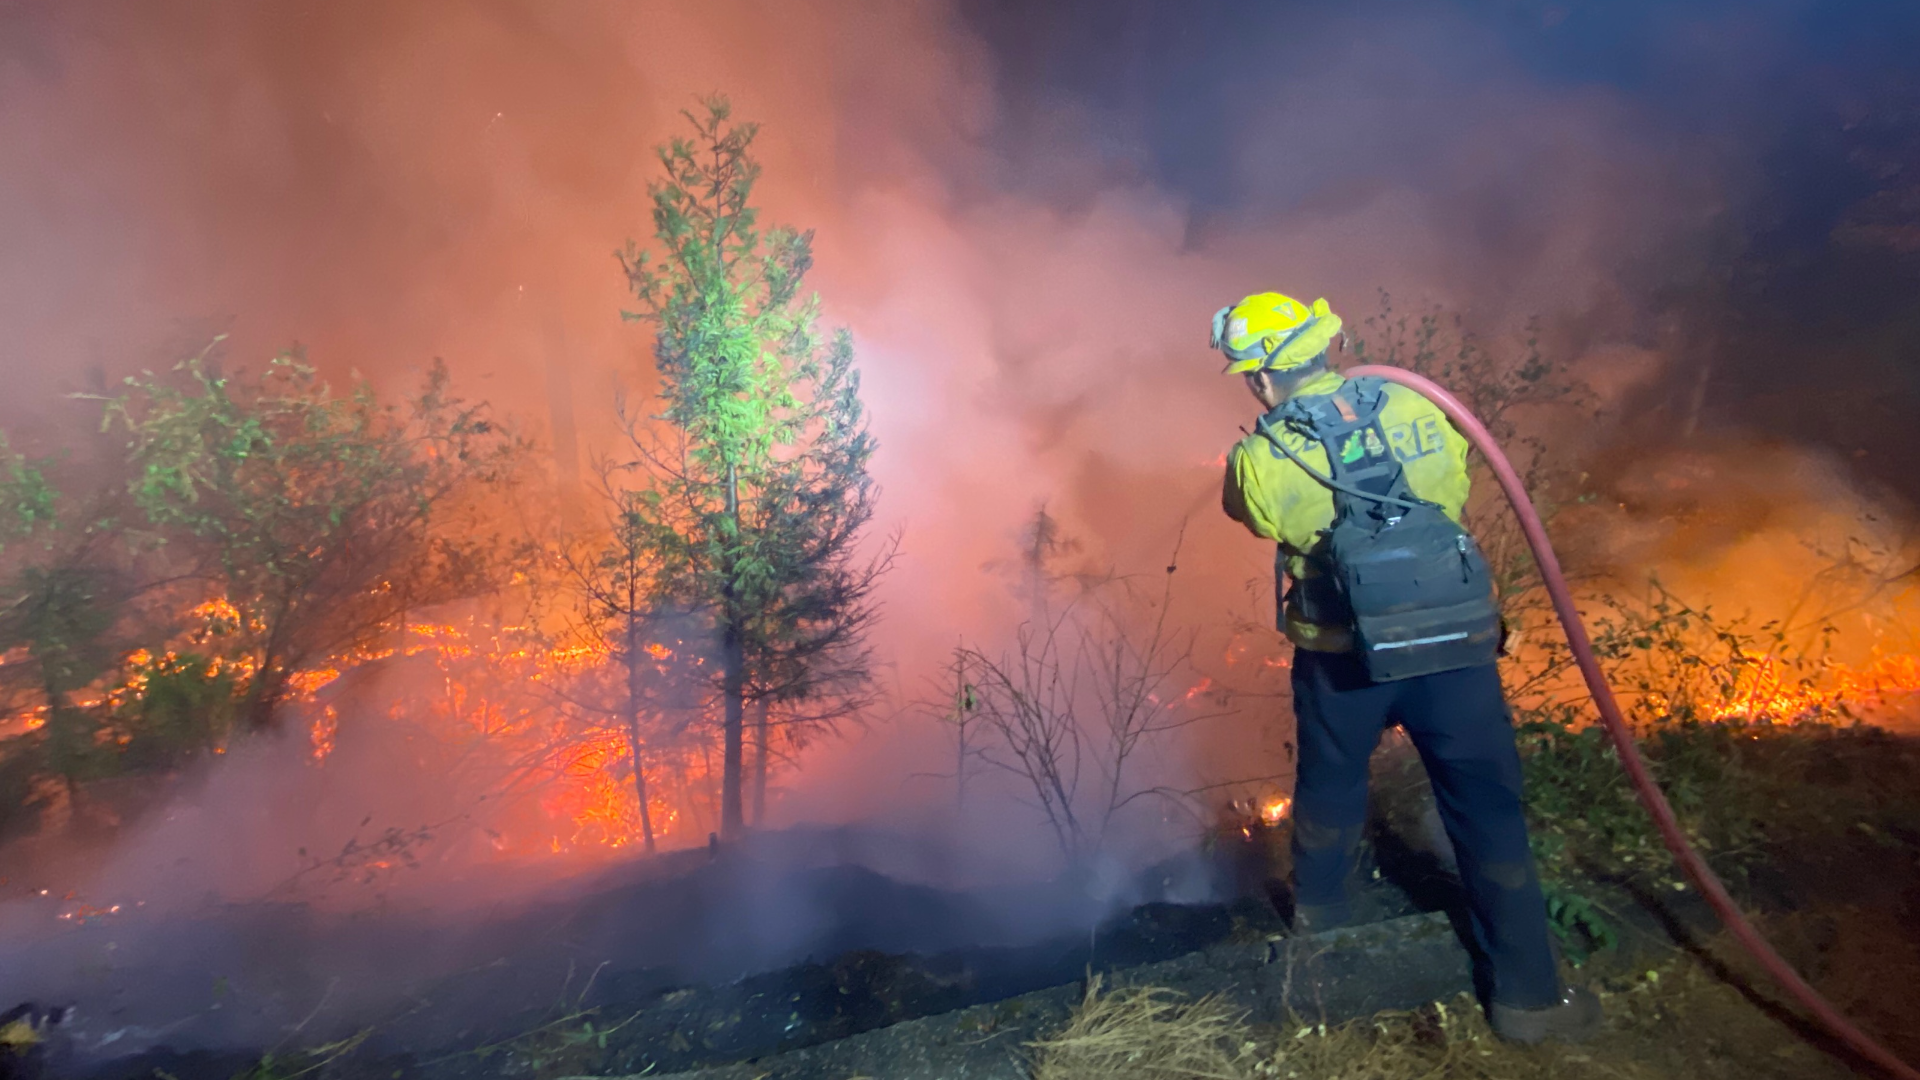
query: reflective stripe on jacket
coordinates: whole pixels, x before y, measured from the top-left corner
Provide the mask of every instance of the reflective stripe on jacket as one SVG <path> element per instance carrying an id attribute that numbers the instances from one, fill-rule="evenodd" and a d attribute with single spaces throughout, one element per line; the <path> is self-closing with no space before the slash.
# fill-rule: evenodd
<path id="1" fill-rule="evenodd" d="M 1279 542 L 1287 574 L 1297 579 L 1316 578 L 1326 571 L 1320 559 L 1335 512 L 1331 492 L 1309 476 L 1257 432 L 1238 442 L 1229 453 L 1223 490 L 1223 510 L 1258 537 Z M 1408 387 L 1389 382 L 1379 422 L 1415 496 L 1438 504 L 1457 522 L 1470 487 L 1465 462 L 1468 444 L 1435 405 Z M 1318 625 L 1301 618 L 1296 599 L 1287 604 L 1284 631 L 1298 647 L 1341 653 L 1353 649 L 1351 627 Z M 1283 426 L 1276 411 L 1267 417 L 1271 431 L 1323 475 L 1327 473 L 1325 448 Z M 1347 381 L 1338 372 L 1327 372 L 1308 380 L 1295 391 L 1294 397 L 1330 394 Z"/>

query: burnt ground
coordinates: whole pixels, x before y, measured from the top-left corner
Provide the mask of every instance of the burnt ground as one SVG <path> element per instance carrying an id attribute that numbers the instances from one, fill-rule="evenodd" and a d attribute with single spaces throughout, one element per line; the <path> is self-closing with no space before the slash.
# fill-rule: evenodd
<path id="1" fill-rule="evenodd" d="M 555 1010 L 632 1009 L 659 1000 L 722 1009 L 772 994 L 803 995 L 880 976 L 859 957 L 928 957 L 894 994 L 927 1011 L 966 1003 L 963 994 L 1004 996 L 1073 977 L 1091 962 L 1135 963 L 1185 952 L 1224 932 L 1224 909 L 1169 907 L 1142 920 L 1112 919 L 1109 932 L 1088 933 L 1112 909 L 1059 882 L 964 890 L 931 885 L 901 855 L 902 839 L 840 830 L 791 830 L 710 857 L 703 849 L 644 860 L 513 904 L 460 912 L 452 902 L 434 910 L 386 910 L 344 917 L 295 903 L 220 904 L 162 918 L 134 910 L 0 944 L 0 997 L 78 1006 L 54 1043 L 68 1047 L 60 1070 L 149 1077 L 159 1067 L 183 1080 L 233 1076 L 233 1063 L 281 1046 L 322 1044 L 370 1030 L 366 1053 L 421 1060 L 513 1036 L 550 1021 Z M 820 1021 L 818 1038 L 847 1034 L 877 1020 L 864 1015 Z M 762 1047 L 763 1035 L 744 1035 L 729 1046 Z"/>
<path id="2" fill-rule="evenodd" d="M 115 919 L 83 925 L 9 955 L 1 980 L 77 1010 L 28 1060 L 0 1059 L 18 1072 L 148 1080 L 160 1072 L 180 1080 L 230 1080 L 271 1057 L 283 1060 L 366 1033 L 327 1075 L 444 1078 L 487 1076 L 531 1045 L 560 1044 L 582 1073 L 663 1072 L 755 1059 L 972 1007 L 1074 984 L 1090 972 L 1164 970 L 1204 981 L 1211 966 L 1270 969 L 1283 920 L 1263 888 L 1264 850 L 1230 845 L 1148 871 L 1135 888 L 1143 902 L 1114 909 L 1064 881 L 967 891 L 936 888 L 877 871 L 871 837 L 851 850 L 836 836 L 801 831 L 758 838 L 779 852 L 686 853 L 625 870 L 547 901 L 459 925 L 399 914 L 341 921 L 296 904 L 229 905 L 167 920 Z M 1402 983 L 1429 989 L 1371 997 L 1373 977 L 1355 978 L 1349 1011 L 1421 1001 L 1464 980 L 1465 967 L 1441 920 L 1424 934 L 1438 947 L 1429 966 Z M 1239 899 L 1207 904 L 1167 903 L 1156 891 L 1212 877 L 1210 892 Z M 1420 907 L 1404 890 L 1382 883 L 1377 911 L 1384 917 Z"/>
<path id="3" fill-rule="evenodd" d="M 1434 1041 L 1430 1002 L 1455 1000 L 1471 986 L 1470 965 L 1448 913 L 1457 897 L 1439 861 L 1388 831 L 1376 837 L 1371 926 L 1312 939 L 1287 939 L 1271 872 L 1283 832 L 1218 844 L 1199 867 L 1232 902 L 1184 905 L 1156 899 L 1105 914 L 1062 883 L 971 894 L 902 881 L 836 849 L 815 860 L 769 867 L 744 853 L 709 862 L 703 853 L 614 875 L 590 888 L 497 918 L 478 940 L 389 919 L 348 934 L 293 906 L 221 910 L 168 929 L 173 952 L 156 947 L 88 969 L 93 992 L 70 1025 L 24 1056 L 0 1049 L 0 1063 L 17 1074 L 119 1078 L 412 1080 L 684 1073 L 716 1080 L 1026 1076 L 1030 1042 L 1066 1019 L 1089 972 L 1232 1000 L 1260 1031 L 1381 1014 L 1348 1049 L 1375 1055 L 1402 1031 L 1406 1053 L 1469 1053 L 1484 1077 L 1545 1075 L 1807 1077 L 1852 1075 L 1859 1065 L 1801 1019 L 1719 936 L 1694 895 L 1596 881 L 1590 890 L 1621 938 L 1580 976 L 1609 991 L 1610 1029 L 1597 1046 L 1547 1056 L 1476 1043 L 1468 1050 Z M 1767 838 L 1767 854 L 1736 885 L 1782 951 L 1849 1015 L 1910 1060 L 1920 1058 L 1920 928 L 1920 821 L 1907 803 L 1850 820 L 1785 811 Z M 304 997 L 218 981 L 233 953 L 248 949 L 385 955 L 380 977 L 407 987 L 407 1003 L 318 1013 Z M 811 913 L 774 948 L 742 926 L 758 902 Z M 104 1023 L 147 1028 L 147 1046 L 119 1057 L 100 1043 Z M 408 978 L 405 969 L 455 944 L 475 965 Z M 753 952 L 789 958 L 747 973 L 728 969 Z M 112 1014 L 114 985 L 145 998 Z M 1191 866 L 1145 875 L 1148 883 L 1197 872 Z"/>
<path id="4" fill-rule="evenodd" d="M 1658 894 L 1595 883 L 1594 898 L 1605 908 L 1620 939 L 1575 977 L 1603 992 L 1609 1012 L 1608 1031 L 1595 1043 L 1580 1047 L 1513 1048 L 1492 1040 L 1469 995 L 1469 962 L 1446 912 L 1390 916 L 1394 904 L 1409 902 L 1406 888 L 1391 884 L 1375 891 L 1381 922 L 1304 939 L 1289 939 L 1254 917 L 1237 924 L 1227 938 L 1195 953 L 1115 972 L 1120 981 L 1171 988 L 1193 998 L 1219 994 L 1247 1016 L 1250 1034 L 1281 1047 L 1274 1060 L 1284 1066 L 1298 1046 L 1304 1071 L 1274 1075 L 1321 1076 L 1611 1077 L 1838 1078 L 1875 1072 L 1805 1020 L 1719 931 L 1706 905 L 1690 892 Z M 1920 974 L 1920 837 L 1895 838 L 1855 828 L 1855 838 L 1783 851 L 1743 890 L 1760 908 L 1765 933 L 1847 1015 L 1908 1060 L 1920 1059 L 1920 1034 L 1908 1020 L 1920 1003 L 1913 976 Z M 1028 1080 L 1033 1041 L 1060 1027 L 1083 995 L 1082 981 L 876 1029 L 852 1037 L 681 1074 L 688 1080 L 961 1080 Z M 550 1037 L 496 1050 L 484 1075 L 604 1075 L 609 1064 L 628 1075 L 642 1073 L 601 1056 L 599 1048 Z M 1414 875 L 1417 892 L 1444 893 L 1430 862 L 1387 855 L 1385 876 Z M 1354 1016 L 1375 1018 L 1358 1026 L 1310 1037 L 1315 1053 L 1293 1038 L 1305 1024 L 1336 1024 Z"/>

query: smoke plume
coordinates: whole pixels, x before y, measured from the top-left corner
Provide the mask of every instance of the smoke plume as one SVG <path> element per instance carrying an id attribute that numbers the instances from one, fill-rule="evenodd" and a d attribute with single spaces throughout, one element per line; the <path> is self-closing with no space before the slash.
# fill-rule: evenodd
<path id="1" fill-rule="evenodd" d="M 611 443 L 615 389 L 649 387 L 649 334 L 620 318 L 624 284 L 611 252 L 648 234 L 654 146 L 682 132 L 679 111 L 715 90 L 760 124 L 766 220 L 818 230 L 814 287 L 856 337 L 884 492 L 876 534 L 902 529 L 905 554 L 885 586 L 884 657 L 898 702 L 924 696 L 956 643 L 1001 644 L 1026 609 L 996 573 L 1041 505 L 1079 542 L 1086 565 L 1154 579 L 1175 562 L 1177 610 L 1214 655 L 1251 647 L 1226 628 L 1271 617 L 1270 553 L 1217 511 L 1221 458 L 1253 406 L 1204 341 L 1215 308 L 1265 288 L 1330 300 L 1360 334 L 1387 294 L 1400 312 L 1441 306 L 1498 349 L 1532 333 L 1598 390 L 1601 422 L 1537 421 L 1565 456 L 1595 459 L 1594 483 L 1618 514 L 1594 558 L 1623 578 L 1674 565 L 1704 585 L 1730 563 L 1778 576 L 1779 483 L 1825 532 L 1872 513 L 1898 549 L 1903 511 L 1823 450 L 1756 449 L 1742 410 L 1772 362 L 1724 354 L 1746 297 L 1726 281 L 1745 230 L 1789 199 L 1759 163 L 1780 141 L 1741 101 L 1785 70 L 1793 86 L 1840 79 L 1793 68 L 1803 4 L 1563 5 L 1356 4 L 1326 11 L 1256 3 L 809 3 L 479 0 L 62 4 L 20 0 L 0 7 L 0 424 L 38 451 L 77 443 L 81 412 L 53 402 L 189 355 L 223 332 L 228 363 L 252 365 L 297 342 L 334 378 L 357 371 L 398 392 L 435 356 L 448 359 L 457 385 L 550 434 L 563 478 Z M 785 821 L 945 814 L 941 733 L 906 707 L 811 751 L 777 806 Z M 148 830 L 116 869 L 225 850 L 232 864 L 198 883 L 241 896 L 280 874 L 303 829 L 206 811 L 256 804 L 287 764 L 265 749 L 203 787 L 191 823 Z M 1252 775 L 1285 769 L 1274 717 L 1252 705 L 1207 727 L 1155 769 L 1179 782 L 1237 763 Z M 448 808 L 394 800 L 391 769 L 341 764 L 311 796 L 336 840 L 363 804 L 411 821 Z M 1046 852 L 1049 839 L 1010 810 L 975 824 L 1023 856 Z M 1718 524 L 1674 533 L 1667 501 L 1690 483 Z M 1687 406 L 1690 366 L 1718 359 L 1704 405 Z"/>

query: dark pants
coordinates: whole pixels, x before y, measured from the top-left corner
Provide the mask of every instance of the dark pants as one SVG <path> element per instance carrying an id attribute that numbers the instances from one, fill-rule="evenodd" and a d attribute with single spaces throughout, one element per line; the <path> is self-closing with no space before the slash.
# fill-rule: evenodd
<path id="1" fill-rule="evenodd" d="M 1369 760 L 1387 724 L 1401 724 L 1417 748 L 1434 787 L 1440 817 L 1456 850 L 1473 933 L 1491 975 L 1491 999 L 1507 1006 L 1527 1008 L 1556 1003 L 1561 991 L 1542 895 L 1530 853 L 1521 802 L 1522 774 L 1509 715 L 1496 668 L 1490 665 L 1383 683 L 1369 682 L 1358 656 L 1297 649 L 1292 676 L 1299 756 L 1295 797 L 1294 870 L 1297 903 L 1338 911 L 1348 905 L 1347 883 L 1367 816 Z"/>

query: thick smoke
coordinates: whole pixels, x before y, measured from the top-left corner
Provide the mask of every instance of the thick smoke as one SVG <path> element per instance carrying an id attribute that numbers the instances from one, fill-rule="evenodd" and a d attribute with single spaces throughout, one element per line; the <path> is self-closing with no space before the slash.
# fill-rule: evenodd
<path id="1" fill-rule="evenodd" d="M 1265 574 L 1265 555 L 1213 511 L 1218 454 L 1245 418 L 1246 402 L 1201 346 L 1206 314 L 1239 294 L 1268 286 L 1327 295 L 1356 321 L 1375 307 L 1377 290 L 1466 312 L 1478 330 L 1499 338 L 1532 314 L 1546 318 L 1549 347 L 1577 355 L 1643 336 L 1650 295 L 1696 274 L 1729 199 L 1727 171 L 1629 95 L 1540 79 L 1512 54 L 1503 24 L 1438 6 L 1347 15 L 1288 32 L 1286 63 L 1231 64 L 1203 80 L 1156 71 L 1162 16 L 1128 7 L 1113 93 L 1077 95 L 1011 49 L 992 50 L 994 17 L 924 5 L 727 6 L 345 5 L 264 8 L 211 4 L 20 9 L 4 85 L 6 145 L 20 149 L 0 175 L 10 243 L 4 262 L 10 419 L 31 429 L 40 399 L 174 358 L 222 330 L 235 363 L 299 342 L 329 371 L 361 370 L 391 388 L 432 355 L 448 356 L 463 384 L 543 423 L 558 410 L 577 416 L 589 451 L 608 434 L 612 386 L 645 381 L 645 331 L 618 321 L 622 286 L 607 253 L 645 228 L 651 152 L 696 93 L 725 88 L 743 115 L 763 121 L 769 215 L 820 229 L 819 287 L 860 338 L 890 524 L 905 527 L 907 557 L 890 583 L 888 639 L 906 692 L 957 639 L 991 640 L 1020 617 L 1012 596 L 980 586 L 980 566 L 1007 555 L 1033 509 L 1048 504 L 1097 561 L 1129 572 L 1162 565 L 1185 526 L 1181 599 L 1195 620 L 1245 612 L 1244 585 Z M 1217 63 L 1218 15 L 1176 29 L 1190 64 Z M 1170 144 L 1221 170 L 1207 185 L 1152 163 Z M 1150 121 L 1192 115 L 1195 101 L 1217 107 L 1173 138 Z M 890 785 L 855 785 L 885 803 Z M 525 407 L 549 394 L 567 409 Z"/>
<path id="2" fill-rule="evenodd" d="M 611 439 L 614 388 L 647 386 L 647 331 L 618 318 L 625 297 L 611 251 L 646 232 L 653 152 L 700 93 L 728 92 L 740 116 L 761 122 L 767 218 L 818 230 L 816 287 L 857 338 L 885 493 L 876 533 L 902 528 L 905 554 L 886 586 L 885 660 L 901 703 L 923 694 L 955 642 L 1004 643 L 1024 604 L 996 573 L 1038 506 L 1057 515 L 1088 565 L 1155 577 L 1177 550 L 1179 618 L 1208 629 L 1270 616 L 1269 553 L 1217 512 L 1220 457 L 1252 406 L 1203 340 L 1213 309 L 1262 288 L 1327 298 L 1358 327 L 1386 290 L 1403 311 L 1440 303 L 1490 341 L 1510 344 L 1537 315 L 1546 351 L 1573 361 L 1617 412 L 1668 399 L 1688 309 L 1756 194 L 1741 123 L 1697 137 L 1730 92 L 1780 62 L 1784 14 L 1705 7 L 1640 29 L 1710 44 L 1721 29 L 1758 42 L 1753 69 L 1716 47 L 1717 90 L 1681 108 L 1603 76 L 1543 72 L 1523 44 L 1568 13 L 1529 5 L 1360 5 L 1337 15 L 1280 12 L 1277 5 L 1033 5 L 712 2 L 696 5 L 517 1 L 128 3 L 0 7 L 0 366 L 9 381 L 0 423 L 43 450 L 74 440 L 50 399 L 174 361 L 226 332 L 229 363 L 254 363 L 297 341 L 330 374 L 360 371 L 395 392 L 438 355 L 467 392 L 519 413 L 533 430 L 570 415 L 580 432 L 561 475 Z M 279 877 L 305 830 L 244 814 L 290 765 L 265 748 L 223 771 L 111 863 L 113 873 L 224 851 L 198 883 L 236 899 Z M 884 811 L 944 814 L 940 733 L 905 710 L 811 753 L 777 806 L 783 820 L 846 820 Z M 1155 768 L 1171 783 L 1253 761 L 1255 774 L 1285 767 L 1268 717 L 1253 709 L 1213 724 Z M 309 793 L 337 840 L 362 804 L 411 824 L 459 802 L 395 798 L 401 780 L 374 766 L 327 771 L 335 790 Z M 1012 808 L 972 823 L 1031 870 L 1052 841 Z M 1679 546 L 1644 527 L 1605 551 L 1615 570 L 1676 563 Z M 1747 559 L 1753 530 L 1736 522 L 1684 552 Z M 1678 467 L 1718 468 L 1748 451 L 1733 433 Z M 1625 494 L 1658 480 L 1626 460 L 1602 478 Z M 1790 463 L 1805 505 L 1824 505 L 1834 486 Z M 1605 426 L 1568 433 L 1582 451 L 1606 447 Z M 1246 649 L 1210 629 L 1199 647 Z"/>
<path id="3" fill-rule="evenodd" d="M 820 229 L 818 287 L 859 337 L 886 495 L 881 526 L 905 528 L 906 557 L 889 584 L 888 643 L 907 697 L 956 640 L 996 641 L 1022 614 L 1006 590 L 981 587 L 980 566 L 1008 556 L 1028 515 L 1047 504 L 1096 562 L 1131 573 L 1163 565 L 1181 538 L 1183 615 L 1201 622 L 1257 612 L 1245 589 L 1266 574 L 1265 554 L 1213 510 L 1219 456 L 1248 407 L 1200 340 L 1208 313 L 1239 294 L 1270 286 L 1328 296 L 1357 323 L 1384 287 L 1404 304 L 1443 303 L 1497 338 L 1543 315 L 1551 347 L 1578 353 L 1641 333 L 1650 294 L 1696 272 L 1727 199 L 1713 161 L 1626 95 L 1540 80 L 1513 57 L 1501 25 L 1440 6 L 1346 15 L 1288 33 L 1287 63 L 1232 66 L 1185 84 L 1155 70 L 1161 15 L 1129 7 L 1115 94 L 1075 94 L 994 41 L 994 16 L 927 5 L 570 6 L 483 4 L 23 8 L 5 84 L 5 143 L 22 150 L 0 176 L 11 243 L 5 261 L 11 418 L 31 428 L 37 399 L 171 360 L 223 330 L 232 362 L 252 362 L 297 341 L 328 371 L 358 370 L 395 389 L 430 356 L 447 356 L 464 387 L 521 411 L 534 427 L 570 411 L 591 453 L 609 434 L 613 386 L 645 382 L 646 333 L 616 318 L 624 297 L 609 251 L 645 230 L 652 152 L 698 93 L 726 89 L 742 115 L 763 121 L 769 217 Z M 899 784 L 826 784 L 845 814 L 899 799 Z M 1212 65 L 1219 16 L 1176 28 L 1189 62 Z M 1169 144 L 1222 170 L 1208 185 L 1152 164 Z M 1192 115 L 1196 101 L 1216 108 L 1173 139 L 1149 120 Z"/>

